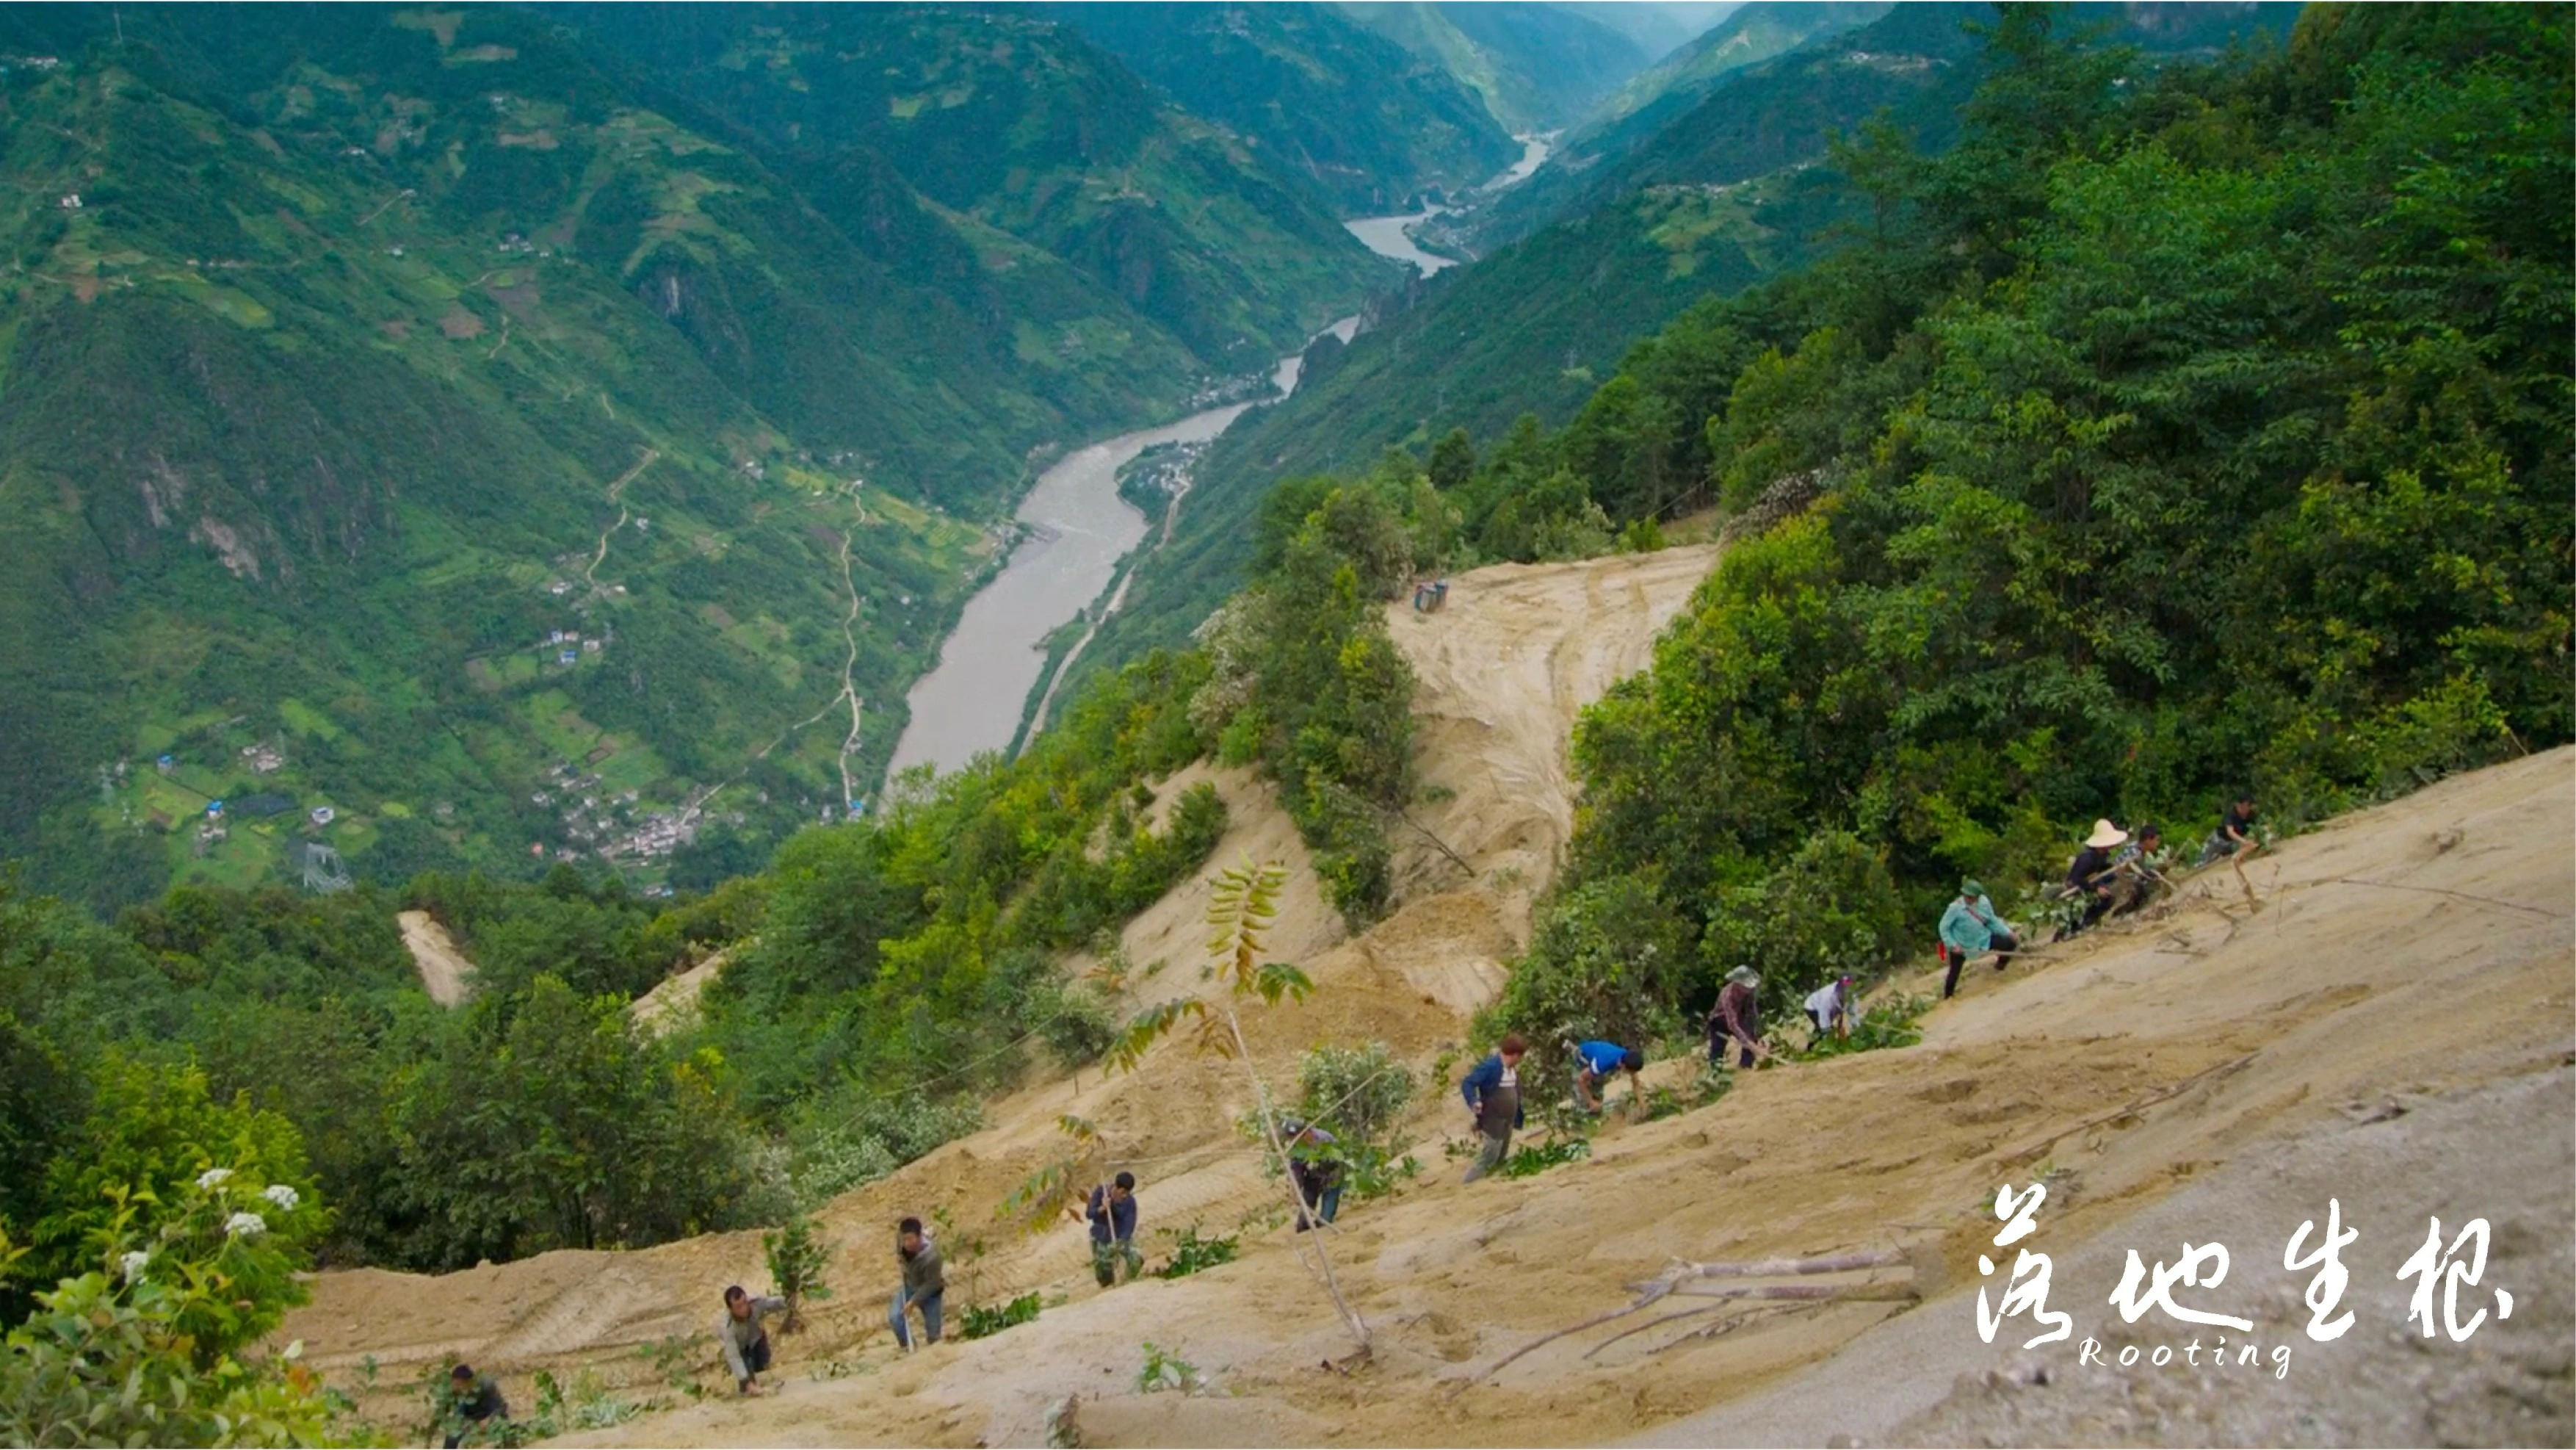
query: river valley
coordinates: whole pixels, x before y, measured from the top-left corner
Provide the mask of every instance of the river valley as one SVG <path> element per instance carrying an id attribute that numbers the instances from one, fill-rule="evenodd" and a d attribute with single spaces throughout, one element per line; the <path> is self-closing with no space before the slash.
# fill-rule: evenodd
<path id="1" fill-rule="evenodd" d="M 981 752 L 1011 749 L 1030 698 L 1049 670 L 1048 636 L 1097 602 L 1118 576 L 1120 562 L 1162 524 L 1150 519 L 1117 493 L 1118 472 L 1147 448 L 1166 443 L 1203 443 L 1217 437 L 1242 413 L 1272 398 L 1226 404 L 1160 426 L 1128 432 L 1076 449 L 1045 470 L 1014 512 L 1025 533 L 1001 571 L 968 602 L 934 666 L 909 692 L 910 719 L 889 765 L 890 776 L 924 763 L 942 771 L 959 768 Z M 1436 204 L 1411 213 L 1351 220 L 1345 227 L 1372 252 L 1414 266 L 1425 278 L 1457 262 L 1416 247 L 1407 228 L 1458 208 Z M 1524 180 L 1547 160 L 1553 137 L 1525 136 L 1521 160 L 1462 199 L 1466 206 Z M 1279 398 L 1294 392 L 1303 356 L 1281 358 L 1271 377 Z M 1325 329 L 1349 342 L 1360 320 L 1353 315 Z M 1044 723 L 1044 702 L 1032 728 Z"/>

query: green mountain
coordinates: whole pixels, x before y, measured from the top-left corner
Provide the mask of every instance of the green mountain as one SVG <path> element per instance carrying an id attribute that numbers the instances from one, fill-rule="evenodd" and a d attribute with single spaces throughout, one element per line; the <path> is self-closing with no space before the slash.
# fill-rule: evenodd
<path id="1" fill-rule="evenodd" d="M 1628 37 L 1650 60 L 1661 60 L 1708 30 L 1739 5 L 1742 0 L 1713 0 L 1709 3 L 1656 3 L 1650 0 L 1555 0 L 1556 7 L 1582 16 Z"/>
<path id="2" fill-rule="evenodd" d="M 1443 68 L 1357 24 L 1330 6 L 1307 4 L 1184 4 L 1100 3 L 1061 5 L 1050 13 L 1177 99 L 1186 109 L 1233 129 L 1276 166 L 1310 178 L 1347 215 L 1373 215 L 1399 210 L 1424 189 L 1459 190 L 1483 181 L 1511 164 L 1520 150 L 1475 95 Z"/>
<path id="3" fill-rule="evenodd" d="M 1755 5 L 1744 7 L 1692 48 L 1700 57 L 1667 77 L 1666 90 L 1623 117 L 1589 127 L 1569 141 L 1566 155 L 1473 219 L 1474 244 L 1488 248 L 1647 185 L 1726 183 L 1822 155 L 1827 133 L 1852 131 L 1873 113 L 1874 97 L 1901 111 L 1916 105 L 1915 122 L 1945 135 L 1952 123 L 1937 107 L 1916 104 L 1927 90 L 1962 95 L 1974 79 L 1949 73 L 1977 53 L 1963 25 L 1991 22 L 1990 6 L 1951 3 Z M 2106 40 L 2135 45 L 2156 63 L 2213 59 L 2233 44 L 2285 37 L 2301 8 L 2295 3 L 2166 4 L 2140 1 L 2069 6 L 2070 23 L 2096 28 Z M 1736 54 L 1786 42 L 1796 47 L 1752 66 L 1725 64 Z"/>
<path id="4" fill-rule="evenodd" d="M 1343 0 L 1340 8 L 1371 29 L 1444 69 L 1478 93 L 1493 116 L 1515 134 L 1550 130 L 1571 124 L 1648 60 L 1647 54 L 1625 35 L 1576 12 L 1540 3 L 1440 4 L 1425 0 Z"/>
<path id="5" fill-rule="evenodd" d="M 1379 309 L 1346 351 L 1326 344 L 1296 396 L 1250 419 L 1208 450 L 1171 543 L 1139 567 L 1124 607 L 1091 648 L 1099 669 L 1182 636 L 1237 586 L 1260 500 L 1279 479 L 1360 468 L 1391 446 L 1419 450 L 1457 426 L 1491 439 L 1526 412 L 1553 426 L 1573 416 L 1632 345 L 1702 298 L 1726 296 L 1841 244 L 1868 216 L 1863 198 L 1823 160 L 1829 137 L 1885 113 L 1916 149 L 1937 153 L 1955 138 L 1957 112 L 1980 78 L 1979 39 L 1961 26 L 1988 13 L 1981 5 L 1903 5 L 1858 32 L 1781 56 L 1732 75 L 1697 108 L 1632 152 L 1571 182 L 1588 203 L 1474 264 L 1446 271 Z M 2225 16 L 2161 33 L 2182 47 L 2206 48 Z M 2284 23 L 2290 6 L 2235 10 L 2235 22 Z"/>
<path id="6" fill-rule="evenodd" d="M 1815 3 L 1797 3 L 1793 0 L 1754 0 L 1630 78 L 1608 97 L 1567 146 L 1568 158 L 1624 147 L 1587 145 L 1587 139 L 1652 106 L 1656 114 L 1643 119 L 1632 134 L 1649 134 L 1697 101 L 1723 75 L 1796 48 L 1817 37 L 1865 25 L 1893 8 L 1887 0 L 1819 0 Z"/>
<path id="7" fill-rule="evenodd" d="M 0 574 L 0 854 L 27 858 L 38 882 L 113 904 L 179 879 L 235 884 L 339 869 L 396 882 L 425 867 L 527 868 L 541 850 L 699 882 L 756 864 L 774 837 L 878 777 L 901 724 L 903 695 L 999 542 L 976 522 L 1000 515 L 1036 450 L 1177 412 L 1210 372 L 1288 345 L 1358 297 L 1377 267 L 1320 207 L 1112 68 L 1093 67 L 1098 104 L 1026 94 L 982 136 L 997 147 L 1052 107 L 1078 132 L 1127 134 L 1117 197 L 1060 170 L 1043 189 L 975 151 L 970 96 L 941 105 L 943 177 L 992 176 L 987 194 L 927 195 L 875 149 L 756 150 L 673 81 L 524 9 L 37 7 L 0 12 L 0 247 L 0 540 L 23 565 Z M 729 11 L 708 23 L 754 33 L 756 15 Z"/>
<path id="8" fill-rule="evenodd" d="M 723 137 L 791 179 L 825 176 L 880 157 L 935 206 L 1058 256 L 1211 363 L 1244 372 L 1297 345 L 1390 271 L 1345 232 L 1324 195 L 1223 129 L 1184 111 L 1076 33 L 1031 12 L 888 6 L 570 6 L 553 11 L 582 38 L 625 54 Z"/>

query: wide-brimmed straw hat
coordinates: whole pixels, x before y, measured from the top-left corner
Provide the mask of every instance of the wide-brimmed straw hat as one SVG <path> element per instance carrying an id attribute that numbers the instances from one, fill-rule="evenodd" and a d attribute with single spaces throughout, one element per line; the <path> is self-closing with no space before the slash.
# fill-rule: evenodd
<path id="1" fill-rule="evenodd" d="M 1753 984 L 1758 983 L 1759 975 L 1748 965 L 1739 965 L 1726 972 L 1725 981 L 1730 983 Z"/>
<path id="2" fill-rule="evenodd" d="M 2091 834 L 2084 843 L 2089 848 L 2108 848 L 2124 844 L 2128 839 L 2128 834 L 2107 819 L 2097 819 Z"/>

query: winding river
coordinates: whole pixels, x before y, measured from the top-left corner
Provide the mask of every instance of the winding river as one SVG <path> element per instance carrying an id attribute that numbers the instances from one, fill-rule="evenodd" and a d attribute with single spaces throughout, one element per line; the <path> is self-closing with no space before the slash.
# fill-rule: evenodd
<path id="1" fill-rule="evenodd" d="M 1455 259 L 1425 252 L 1412 240 L 1411 228 L 1460 208 L 1446 205 L 1428 205 L 1416 212 L 1346 221 L 1345 228 L 1375 253 L 1414 266 L 1425 278 L 1457 263 Z M 1510 168 L 1477 187 L 1464 201 L 1468 206 L 1525 180 L 1543 164 L 1551 152 L 1555 133 L 1519 136 L 1524 155 Z"/>
<path id="2" fill-rule="evenodd" d="M 1045 637 L 1089 606 L 1109 586 L 1120 560 L 1146 537 L 1152 521 L 1116 492 L 1117 471 L 1154 444 L 1210 441 L 1261 399 L 1208 409 L 1167 425 L 1125 433 L 1074 451 L 1043 472 L 1014 513 L 1027 532 L 997 576 L 969 600 L 934 669 L 915 684 L 909 696 L 910 719 L 890 764 L 893 774 L 927 762 L 943 772 L 961 767 L 979 752 L 1006 750 L 1017 733 L 1024 708 L 1046 667 Z M 1281 395 L 1294 391 L 1303 355 L 1281 358 L 1271 376 Z M 1356 316 L 1329 328 L 1347 339 L 1356 327 Z"/>
<path id="3" fill-rule="evenodd" d="M 933 669 L 916 683 L 909 696 L 910 719 L 891 760 L 890 775 L 924 763 L 946 772 L 962 766 L 978 753 L 1009 749 L 1030 696 L 1047 668 L 1045 637 L 1089 607 L 1113 581 L 1121 558 L 1145 539 L 1154 523 L 1116 493 L 1117 471 L 1151 445 L 1205 441 L 1217 436 L 1259 400 L 1209 409 L 1163 426 L 1130 432 L 1076 450 L 1043 472 L 1014 513 L 1027 532 L 997 576 L 969 600 Z M 1455 263 L 1416 248 L 1405 228 L 1452 209 L 1434 206 L 1413 214 L 1362 219 L 1345 223 L 1355 237 L 1381 255 L 1412 264 L 1427 276 Z M 1524 179 L 1546 160 L 1552 137 L 1523 137 L 1523 159 L 1477 191 L 1493 193 Z M 1294 391 L 1303 356 L 1293 355 L 1279 361 L 1272 376 L 1281 397 Z M 1349 341 L 1359 320 L 1351 316 L 1326 329 Z"/>

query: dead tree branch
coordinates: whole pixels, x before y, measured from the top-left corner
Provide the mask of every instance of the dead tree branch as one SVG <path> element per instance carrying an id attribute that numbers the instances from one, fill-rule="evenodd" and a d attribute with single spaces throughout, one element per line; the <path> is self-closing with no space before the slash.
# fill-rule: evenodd
<path id="1" fill-rule="evenodd" d="M 1675 1262 L 1655 1279 L 1630 1286 L 1637 1296 L 1628 1304 L 1549 1333 L 1519 1348 L 1462 1383 L 1460 1389 L 1491 1377 L 1519 1359 L 1554 1342 L 1640 1312 L 1674 1296 L 1720 1299 L 1723 1303 L 1664 1316 L 1644 1328 L 1750 1300 L 1792 1301 L 1811 1303 L 1845 1300 L 1910 1300 L 1916 1296 L 1912 1285 L 1891 1283 L 1709 1286 L 1709 1280 L 1798 1277 L 1860 1271 L 1906 1262 L 1906 1255 L 1898 1249 L 1882 1249 L 1819 1257 L 1733 1262 Z M 1611 1343 L 1637 1331 L 1632 1329 L 1612 1338 Z"/>

